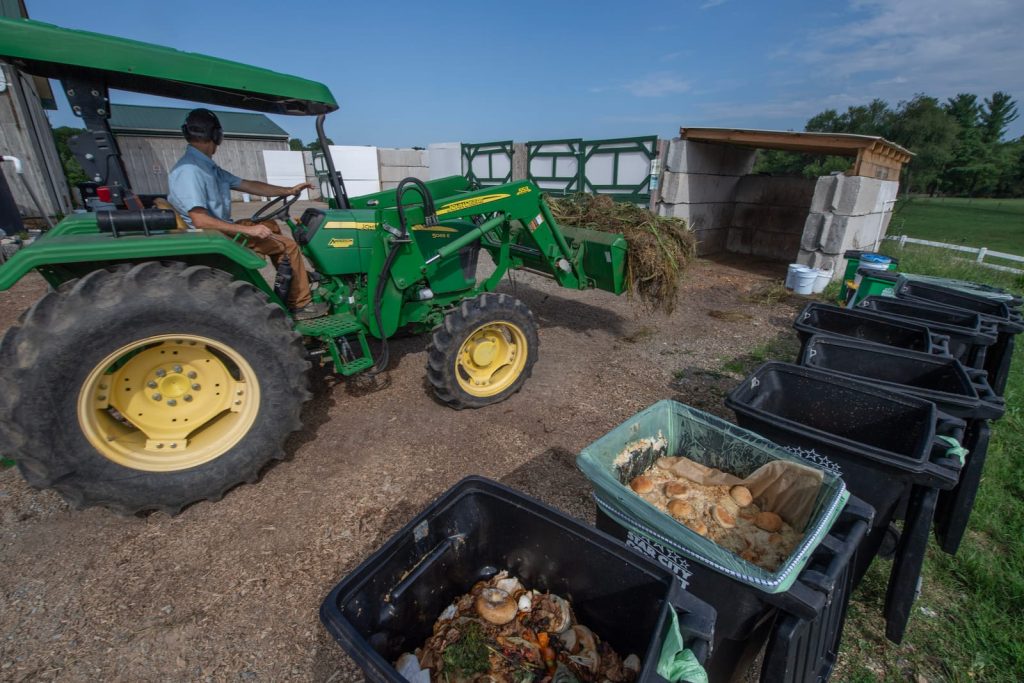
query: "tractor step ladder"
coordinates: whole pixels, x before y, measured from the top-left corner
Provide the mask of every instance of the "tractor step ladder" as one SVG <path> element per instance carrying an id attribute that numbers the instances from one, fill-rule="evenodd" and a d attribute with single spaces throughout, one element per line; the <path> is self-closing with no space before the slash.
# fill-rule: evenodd
<path id="1" fill-rule="evenodd" d="M 353 315 L 342 313 L 297 322 L 294 329 L 301 335 L 320 338 L 327 344 L 336 372 L 345 376 L 353 375 L 368 369 L 374 364 L 363 327 Z M 343 359 L 337 341 L 356 336 L 362 356 L 347 361 Z"/>

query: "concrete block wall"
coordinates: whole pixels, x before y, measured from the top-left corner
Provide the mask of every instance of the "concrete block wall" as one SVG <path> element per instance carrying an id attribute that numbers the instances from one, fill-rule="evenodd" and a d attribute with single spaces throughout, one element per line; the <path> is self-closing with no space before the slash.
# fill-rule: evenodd
<path id="1" fill-rule="evenodd" d="M 849 249 L 871 249 L 885 236 L 898 190 L 898 181 L 877 179 L 858 176 L 833 175 L 818 178 L 800 242 L 797 262 L 814 267 L 827 268 L 832 265 L 835 279 L 841 276 L 844 266 L 842 254 Z"/>
<path id="2" fill-rule="evenodd" d="M 430 178 L 434 179 L 463 174 L 461 148 L 461 143 L 455 142 L 434 143 L 427 146 L 427 155 L 430 174 Z"/>
<path id="3" fill-rule="evenodd" d="M 410 148 L 381 148 L 377 149 L 378 169 L 381 189 L 394 189 L 402 179 L 410 176 L 427 180 L 462 174 L 461 167 L 461 143 L 438 143 L 430 145 L 426 150 Z M 303 155 L 307 179 L 317 187 L 311 194 L 312 199 L 320 199 L 319 182 L 314 169 L 312 152 L 305 151 Z"/>
<path id="4" fill-rule="evenodd" d="M 698 239 L 698 254 L 710 254 L 725 249 L 729 230 L 733 221 L 734 195 L 742 177 L 748 175 L 752 169 L 756 154 L 755 150 L 728 145 L 720 145 L 688 141 L 677 138 L 670 141 L 664 163 L 656 211 L 659 215 L 679 217 L 686 220 Z"/>
<path id="5" fill-rule="evenodd" d="M 747 254 L 779 260 L 792 260 L 799 250 L 806 221 L 816 186 L 815 179 L 746 175 L 735 184 L 734 203 L 731 223 L 726 240 L 726 250 L 734 253 Z"/>
<path id="6" fill-rule="evenodd" d="M 425 181 L 431 179 L 429 155 L 427 150 L 400 148 L 378 148 L 378 158 L 381 188 L 383 190 L 395 188 L 401 180 L 407 177 L 415 177 Z"/>
<path id="7" fill-rule="evenodd" d="M 322 199 L 320 185 L 316 176 L 313 160 L 313 155 L 312 151 L 303 151 L 302 154 L 306 180 L 314 186 L 314 189 L 308 191 L 309 199 L 318 201 Z"/>

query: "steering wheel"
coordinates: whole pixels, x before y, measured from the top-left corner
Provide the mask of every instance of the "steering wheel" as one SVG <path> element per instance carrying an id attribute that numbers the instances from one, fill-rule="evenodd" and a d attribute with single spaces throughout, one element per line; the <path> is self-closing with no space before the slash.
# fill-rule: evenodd
<path id="1" fill-rule="evenodd" d="M 271 220 L 284 217 L 288 217 L 290 207 L 299 199 L 301 192 L 290 195 L 281 195 L 263 206 L 255 213 L 251 216 L 250 220 L 254 223 L 260 223 L 264 221 Z"/>

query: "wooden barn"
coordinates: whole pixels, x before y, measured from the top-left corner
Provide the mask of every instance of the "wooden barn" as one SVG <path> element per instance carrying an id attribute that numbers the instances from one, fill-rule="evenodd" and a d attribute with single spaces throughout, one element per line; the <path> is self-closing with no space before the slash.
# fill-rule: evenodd
<path id="1" fill-rule="evenodd" d="M 110 126 L 116 138 L 132 188 L 139 194 L 166 194 L 168 190 L 167 179 L 168 173 L 184 151 L 187 144 L 181 132 L 181 127 L 190 109 L 184 108 L 111 104 Z M 214 110 L 224 128 L 224 141 L 214 157 L 218 165 L 243 178 L 262 180 L 267 179 L 263 151 L 270 150 L 287 151 L 289 134 L 263 114 Z"/>

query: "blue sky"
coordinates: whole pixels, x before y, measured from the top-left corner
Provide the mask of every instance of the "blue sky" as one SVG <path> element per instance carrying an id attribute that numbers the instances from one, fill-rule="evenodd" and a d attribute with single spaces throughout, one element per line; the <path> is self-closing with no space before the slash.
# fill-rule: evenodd
<path id="1" fill-rule="evenodd" d="M 720 126 L 800 130 L 809 117 L 828 107 L 840 110 L 880 97 L 894 104 L 921 91 L 943 99 L 962 91 L 986 96 L 1004 89 L 1024 105 L 1024 4 L 1019 0 L 817 0 L 813 2 L 737 0 L 604 2 L 520 0 L 516 2 L 375 2 L 250 0 L 246 2 L 117 0 L 82 4 L 65 0 L 26 0 L 31 18 L 209 54 L 325 82 L 342 107 L 327 119 L 327 134 L 338 144 L 407 146 L 449 141 L 532 140 L 572 137 L 591 139 L 653 134 L 674 138 L 680 126 Z M 312 118 L 273 117 L 283 128 L 307 141 L 314 137 Z M 114 92 L 113 102 L 175 104 L 166 100 Z M 77 125 L 64 101 L 51 117 L 55 125 Z M 1009 133 L 1024 134 L 1024 121 L 1016 121 Z"/>

